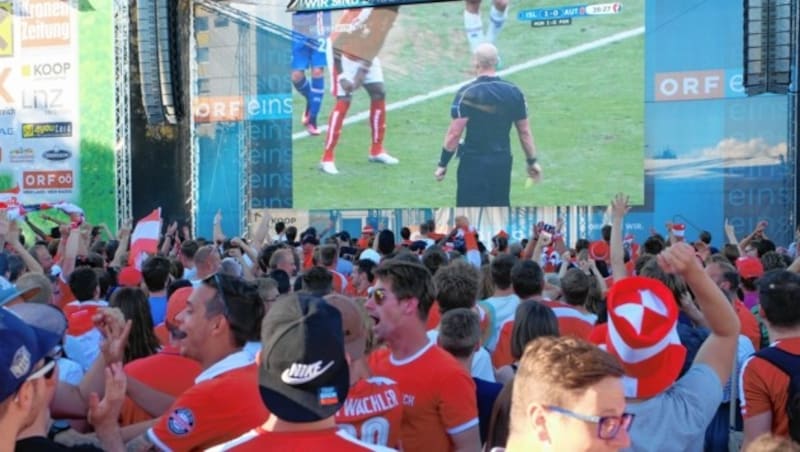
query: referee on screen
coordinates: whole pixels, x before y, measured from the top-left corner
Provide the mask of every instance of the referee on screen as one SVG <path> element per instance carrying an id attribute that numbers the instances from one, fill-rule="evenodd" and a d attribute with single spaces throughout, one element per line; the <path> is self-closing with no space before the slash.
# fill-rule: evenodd
<path id="1" fill-rule="evenodd" d="M 527 106 L 523 93 L 513 84 L 498 77 L 495 71 L 497 63 L 497 49 L 493 44 L 483 43 L 476 48 L 473 59 L 478 78 L 460 89 L 456 95 L 451 108 L 452 121 L 446 134 L 438 166 L 434 174 L 438 181 L 444 180 L 447 170 L 447 166 L 457 149 L 460 157 L 457 175 L 457 206 L 509 206 L 512 159 L 509 134 L 512 124 L 516 127 L 526 159 L 527 174 L 536 182 L 541 178 L 542 171 L 536 159 L 537 154 L 527 115 Z M 459 141 L 466 128 L 466 136 L 459 150 Z"/>

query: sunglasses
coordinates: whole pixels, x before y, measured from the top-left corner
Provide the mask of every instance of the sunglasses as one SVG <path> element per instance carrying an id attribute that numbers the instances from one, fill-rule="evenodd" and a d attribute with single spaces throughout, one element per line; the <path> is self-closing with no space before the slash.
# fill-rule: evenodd
<path id="1" fill-rule="evenodd" d="M 207 282 L 213 281 L 215 287 L 217 291 L 219 297 L 221 298 L 223 306 L 223 315 L 226 319 L 230 318 L 230 313 L 229 304 L 224 292 L 222 282 L 217 272 L 214 275 L 206 279 Z"/>
<path id="2" fill-rule="evenodd" d="M 48 356 L 44 358 L 44 362 L 43 366 L 31 374 L 26 378 L 26 381 L 30 381 L 42 378 L 49 380 L 52 378 L 55 372 L 56 362 L 54 358 Z"/>
<path id="3" fill-rule="evenodd" d="M 378 306 L 382 305 L 386 297 L 386 289 L 381 288 L 370 287 L 368 290 L 368 297 L 373 299 Z"/>
<path id="4" fill-rule="evenodd" d="M 624 413 L 620 416 L 594 416 L 577 413 L 567 409 L 556 406 L 546 406 L 547 409 L 576 419 L 591 423 L 597 424 L 597 438 L 604 440 L 614 440 L 621 430 L 630 431 L 635 415 L 631 413 Z"/>

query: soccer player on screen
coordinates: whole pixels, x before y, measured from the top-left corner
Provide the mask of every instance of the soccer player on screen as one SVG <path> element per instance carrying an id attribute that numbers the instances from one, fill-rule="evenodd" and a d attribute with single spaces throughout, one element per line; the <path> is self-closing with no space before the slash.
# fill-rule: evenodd
<path id="1" fill-rule="evenodd" d="M 527 105 L 523 93 L 513 84 L 498 77 L 495 71 L 497 63 L 497 50 L 493 44 L 483 43 L 475 49 L 473 60 L 477 74 L 477 79 L 459 89 L 451 107 L 452 120 L 446 134 L 438 165 L 434 175 L 438 182 L 444 179 L 449 161 L 458 149 L 460 159 L 457 176 L 457 206 L 509 206 L 512 159 L 509 135 L 512 124 L 516 127 L 522 148 L 526 157 L 527 175 L 534 181 L 540 180 L 542 171 L 537 161 L 537 152 L 527 116 Z M 467 133 L 463 143 L 458 145 L 465 129 Z"/>
<path id="2" fill-rule="evenodd" d="M 292 69 L 291 76 L 293 85 L 306 101 L 306 106 L 302 121 L 310 135 L 319 135 L 320 133 L 317 127 L 317 117 L 321 107 L 324 93 L 324 71 L 327 64 L 326 52 L 327 40 L 331 26 L 331 12 L 299 12 L 292 15 L 293 36 L 292 51 Z M 311 82 L 306 76 L 306 71 L 310 68 L 311 74 Z"/>
<path id="3" fill-rule="evenodd" d="M 338 174 L 335 162 L 335 149 L 339 139 L 344 119 L 350 106 L 352 93 L 362 86 L 370 96 L 370 111 L 371 143 L 368 161 L 392 165 L 399 164 L 399 160 L 387 153 L 383 146 L 386 120 L 385 91 L 382 68 L 378 55 L 396 18 L 399 6 L 392 7 L 368 8 L 347 10 L 334 28 L 334 32 L 331 36 L 334 62 L 333 78 L 333 93 L 337 99 L 336 104 L 330 116 L 324 150 L 319 169 L 328 174 Z"/>
<path id="4" fill-rule="evenodd" d="M 483 21 L 480 13 L 481 0 L 466 0 L 464 14 L 464 26 L 468 42 L 470 46 L 470 50 L 474 53 L 478 45 L 485 42 L 494 43 L 504 25 L 508 15 L 508 0 L 492 0 L 492 5 L 490 11 L 490 16 L 489 26 L 486 32 L 484 33 Z"/>

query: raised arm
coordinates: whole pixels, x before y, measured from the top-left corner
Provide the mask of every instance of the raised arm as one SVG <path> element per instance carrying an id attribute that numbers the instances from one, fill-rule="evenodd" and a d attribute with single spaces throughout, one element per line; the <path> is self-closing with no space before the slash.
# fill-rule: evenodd
<path id="1" fill-rule="evenodd" d="M 9 230 L 7 238 L 9 244 L 17 254 L 23 261 L 30 273 L 44 273 L 43 269 L 39 263 L 28 251 L 22 244 L 20 240 L 20 232 L 19 227 L 16 222 L 12 221 L 9 225 Z"/>
<path id="2" fill-rule="evenodd" d="M 623 234 L 623 223 L 624 217 L 630 209 L 629 202 L 629 197 L 620 193 L 617 194 L 612 202 L 612 226 L 610 246 L 610 255 L 612 271 L 612 275 L 615 281 L 621 280 L 628 276 L 624 261 Z"/>
<path id="3" fill-rule="evenodd" d="M 665 272 L 678 274 L 684 279 L 693 293 L 711 333 L 699 350 L 693 362 L 706 364 L 712 368 L 718 376 L 723 386 L 727 383 L 731 373 L 737 347 L 738 336 L 740 331 L 740 322 L 731 304 L 714 282 L 705 272 L 695 255 L 693 247 L 685 243 L 676 243 L 665 250 L 657 256 L 658 262 Z"/>

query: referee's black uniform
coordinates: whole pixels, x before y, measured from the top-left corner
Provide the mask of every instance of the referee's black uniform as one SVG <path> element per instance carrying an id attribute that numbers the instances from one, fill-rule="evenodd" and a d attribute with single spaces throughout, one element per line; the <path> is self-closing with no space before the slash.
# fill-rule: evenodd
<path id="1" fill-rule="evenodd" d="M 451 108 L 451 118 L 468 118 L 465 138 L 459 149 L 459 163 L 457 177 L 457 206 L 510 206 L 510 185 L 512 162 L 509 134 L 512 126 L 516 121 L 527 119 L 527 108 L 523 93 L 515 85 L 496 76 L 482 76 L 458 90 Z"/>

